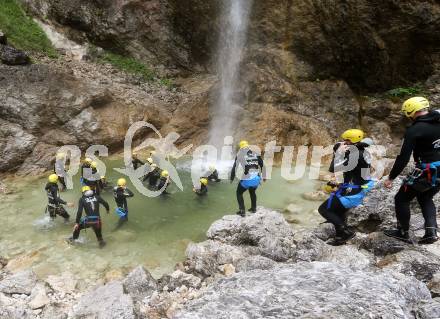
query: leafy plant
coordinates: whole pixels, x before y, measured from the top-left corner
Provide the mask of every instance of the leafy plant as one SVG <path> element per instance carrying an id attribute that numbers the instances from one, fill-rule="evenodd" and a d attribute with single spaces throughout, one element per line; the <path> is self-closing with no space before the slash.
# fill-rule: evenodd
<path id="1" fill-rule="evenodd" d="M 112 65 L 116 68 L 127 73 L 136 75 L 140 77 L 143 81 L 150 82 L 157 82 L 161 85 L 171 88 L 173 84 L 171 80 L 166 78 L 161 78 L 156 75 L 148 66 L 144 64 L 140 61 L 134 58 L 124 56 L 110 52 L 106 51 L 99 55 L 98 60 L 103 63 L 108 63 Z"/>
<path id="2" fill-rule="evenodd" d="M 416 95 L 422 92 L 422 90 L 420 87 L 416 86 L 415 87 L 411 87 L 403 88 L 401 87 L 397 88 L 387 91 L 387 94 L 393 97 L 403 97 L 407 96 Z"/>
<path id="3" fill-rule="evenodd" d="M 50 57 L 55 57 L 59 56 L 44 32 L 36 22 L 26 15 L 22 8 L 17 2 L 16 0 L 0 0 L 0 28 L 6 35 L 10 43 L 17 48 L 27 51 L 41 52 Z"/>

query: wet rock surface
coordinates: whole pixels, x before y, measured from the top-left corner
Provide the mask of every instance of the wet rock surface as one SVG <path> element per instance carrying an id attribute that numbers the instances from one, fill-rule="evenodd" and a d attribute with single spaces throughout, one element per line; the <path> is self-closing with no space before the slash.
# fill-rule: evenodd
<path id="1" fill-rule="evenodd" d="M 430 299 L 429 291 L 423 284 L 412 278 L 397 274 L 375 273 L 356 271 L 338 264 L 317 262 L 309 263 L 301 263 L 279 266 L 270 271 L 256 270 L 237 274 L 230 279 L 219 280 L 208 289 L 201 298 L 188 304 L 185 311 L 177 314 L 175 318 L 247 318 L 284 318 L 288 317 L 305 318 L 317 318 L 324 316 L 334 318 L 350 318 L 363 317 L 367 308 L 371 316 L 376 317 L 402 318 L 410 315 L 411 310 L 420 299 Z M 376 294 L 371 294 L 373 290 Z"/>

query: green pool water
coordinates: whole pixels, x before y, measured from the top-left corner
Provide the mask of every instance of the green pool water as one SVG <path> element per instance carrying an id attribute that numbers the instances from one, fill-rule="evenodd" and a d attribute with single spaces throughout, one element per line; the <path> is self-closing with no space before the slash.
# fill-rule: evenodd
<path id="1" fill-rule="evenodd" d="M 71 235 L 72 227 L 80 192 L 78 177 L 75 177 L 75 189 L 61 193 L 63 199 L 75 203 L 75 208 L 66 208 L 72 217 L 71 222 L 66 225 L 59 216 L 53 223 L 44 213 L 47 201 L 44 187 L 47 179 L 41 179 L 30 182 L 25 179 L 16 185 L 17 191 L 10 195 L 1 195 L 0 214 L 0 221 L 3 230 L 0 234 L 0 254 L 15 261 L 17 268 L 32 266 L 39 276 L 43 277 L 68 271 L 82 278 L 93 280 L 103 277 L 106 272 L 117 270 L 124 273 L 133 267 L 142 264 L 157 277 L 164 273 L 171 271 L 176 263 L 184 260 L 184 252 L 189 242 L 196 242 L 204 240 L 206 231 L 212 222 L 226 214 L 235 213 L 237 209 L 235 196 L 236 182 L 223 181 L 209 185 L 208 196 L 200 198 L 192 192 L 190 173 L 183 170 L 178 170 L 184 186 L 184 192 L 173 186 L 169 187 L 171 194 L 165 197 L 147 198 L 137 192 L 129 182 L 128 186 L 135 194 L 134 198 L 129 199 L 129 221 L 120 228 L 116 229 L 118 218 L 114 211 L 115 205 L 111 192 L 104 192 L 103 197 L 111 205 L 111 211 L 108 216 L 102 208 L 101 213 L 103 220 L 103 236 L 107 243 L 105 248 L 99 250 L 93 230 L 81 231 L 80 244 L 73 246 L 66 243 L 65 239 Z M 258 205 L 282 210 L 292 202 L 303 207 L 303 212 L 297 216 L 300 223 L 291 226 L 295 228 L 315 226 L 321 220 L 315 210 L 320 203 L 307 201 L 301 198 L 301 194 L 316 189 L 316 182 L 306 179 L 288 182 L 281 178 L 279 169 L 275 168 L 271 178 L 258 189 Z M 107 174 L 109 181 L 114 183 L 120 175 L 111 168 L 122 167 L 121 159 L 107 160 Z M 245 194 L 246 203 L 249 208 L 249 195 Z"/>

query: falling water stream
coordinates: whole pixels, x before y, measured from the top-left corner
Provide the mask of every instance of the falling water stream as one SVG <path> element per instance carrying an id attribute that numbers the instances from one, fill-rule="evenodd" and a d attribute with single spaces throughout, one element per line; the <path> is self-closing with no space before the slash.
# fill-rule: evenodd
<path id="1" fill-rule="evenodd" d="M 217 63 L 217 71 L 219 79 L 219 88 L 218 97 L 215 104 L 211 109 L 212 120 L 210 129 L 209 142 L 210 145 L 218 146 L 223 145 L 224 136 L 234 135 L 237 119 L 236 121 L 237 112 L 242 105 L 243 101 L 240 97 L 243 94 L 235 94 L 240 80 L 240 66 L 244 53 L 247 37 L 247 33 L 250 13 L 253 0 L 224 0 L 222 10 L 222 19 L 218 46 Z"/>

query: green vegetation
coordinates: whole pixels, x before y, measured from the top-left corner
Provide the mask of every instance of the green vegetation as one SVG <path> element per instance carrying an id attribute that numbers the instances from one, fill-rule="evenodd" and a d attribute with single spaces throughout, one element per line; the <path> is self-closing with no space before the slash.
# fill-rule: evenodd
<path id="1" fill-rule="evenodd" d="M 99 56 L 98 60 L 103 63 L 108 63 L 112 65 L 116 68 L 120 70 L 140 77 L 143 81 L 148 82 L 153 82 L 157 81 L 161 85 L 171 88 L 173 85 L 171 80 L 164 78 L 160 78 L 147 66 L 140 61 L 134 58 L 113 53 L 106 51 Z"/>
<path id="2" fill-rule="evenodd" d="M 397 88 L 387 91 L 387 94 L 392 97 L 403 97 L 415 95 L 422 93 L 422 89 L 418 86 L 413 87 L 403 88 L 401 87 Z"/>
<path id="3" fill-rule="evenodd" d="M 7 36 L 10 43 L 17 48 L 27 51 L 41 52 L 50 57 L 56 57 L 57 55 L 56 51 L 42 29 L 31 18 L 26 15 L 20 5 L 14 0 L 0 0 L 0 28 Z"/>

